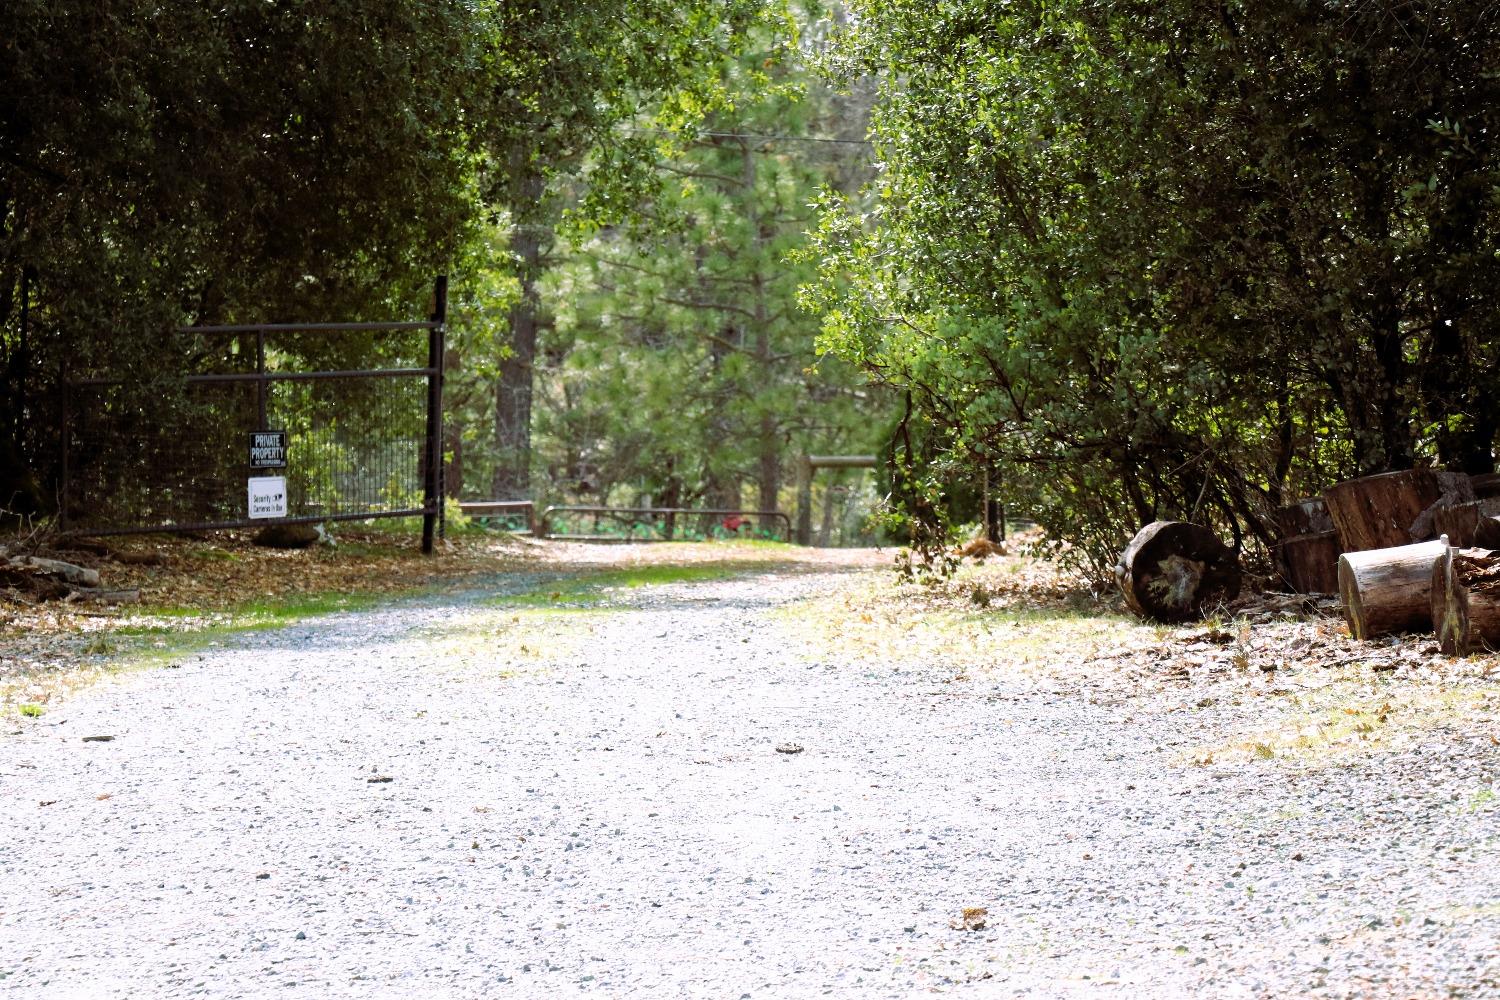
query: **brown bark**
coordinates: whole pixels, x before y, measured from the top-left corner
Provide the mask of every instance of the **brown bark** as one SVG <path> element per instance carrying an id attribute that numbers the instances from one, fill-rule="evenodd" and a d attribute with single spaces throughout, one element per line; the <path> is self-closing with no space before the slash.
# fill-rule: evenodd
<path id="1" fill-rule="evenodd" d="M 1470 484 L 1476 498 L 1481 500 L 1493 497 L 1500 497 L 1500 473 L 1487 473 L 1483 474 L 1470 476 Z"/>
<path id="2" fill-rule="evenodd" d="M 1157 521 L 1142 528 L 1127 546 L 1114 573 L 1128 605 L 1140 616 L 1164 622 L 1179 622 L 1199 617 L 1205 608 L 1231 600 L 1239 593 L 1240 571 L 1236 554 L 1205 527 L 1185 522 Z"/>
<path id="3" fill-rule="evenodd" d="M 1275 514 L 1275 522 L 1280 536 L 1284 538 L 1333 531 L 1334 526 L 1323 498 L 1311 498 L 1278 509 Z"/>
<path id="4" fill-rule="evenodd" d="M 1434 512 L 1434 525 L 1437 532 L 1448 537 L 1450 545 L 1462 547 L 1500 548 L 1500 498 L 1491 498 L 1439 508 Z"/>
<path id="5" fill-rule="evenodd" d="M 1331 530 L 1290 536 L 1276 544 L 1277 565 L 1283 582 L 1295 593 L 1338 593 L 1338 559 L 1341 552 L 1337 532 Z"/>
<path id="6" fill-rule="evenodd" d="M 1464 656 L 1500 648 L 1500 553 L 1484 548 L 1450 548 L 1435 561 L 1431 576 L 1430 611 L 1439 646 L 1443 653 L 1454 656 Z"/>
<path id="7" fill-rule="evenodd" d="M 1397 547 L 1435 537 L 1431 528 L 1431 510 L 1436 504 L 1462 502 L 1473 499 L 1466 476 L 1429 469 L 1413 469 L 1381 474 L 1343 482 L 1325 491 L 1324 500 L 1345 553 Z"/>
<path id="8" fill-rule="evenodd" d="M 1433 565 L 1448 547 L 1440 540 L 1394 547 L 1345 553 L 1338 560 L 1339 592 L 1351 636 L 1364 640 L 1391 633 L 1423 630 L 1430 625 L 1430 591 Z"/>
<path id="9" fill-rule="evenodd" d="M 520 294 L 509 313 L 510 353 L 500 361 L 500 377 L 495 384 L 495 430 L 496 460 L 491 485 L 492 499 L 522 499 L 530 497 L 531 418 L 534 362 L 537 344 L 539 301 L 537 283 L 541 275 L 542 243 L 538 207 L 546 181 L 533 165 L 525 165 L 517 182 L 517 219 L 511 239 L 511 248 L 517 260 Z"/>

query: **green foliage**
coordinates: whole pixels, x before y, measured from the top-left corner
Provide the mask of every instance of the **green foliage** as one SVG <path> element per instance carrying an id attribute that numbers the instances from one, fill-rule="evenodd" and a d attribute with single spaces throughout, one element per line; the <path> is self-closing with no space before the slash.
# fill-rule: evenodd
<path id="1" fill-rule="evenodd" d="M 792 21 L 765 25 L 750 34 L 744 53 L 719 59 L 718 102 L 701 124 L 655 153 L 647 196 L 617 226 L 579 230 L 572 252 L 544 283 L 544 300 L 553 302 L 538 356 L 537 463 L 547 490 L 584 499 L 679 506 L 776 508 L 791 456 L 804 451 L 866 450 L 874 443 L 867 415 L 878 405 L 860 386 L 851 365 L 815 353 L 816 320 L 794 308 L 797 286 L 815 276 L 815 263 L 794 254 L 805 245 L 816 191 L 858 169 L 866 149 L 806 140 L 863 127 L 858 111 L 820 88 L 811 87 L 797 29 L 812 15 L 803 11 Z"/>
<path id="2" fill-rule="evenodd" d="M 829 64 L 836 74 L 876 73 L 883 85 L 871 128 L 885 170 L 863 193 L 825 196 L 818 243 L 823 279 L 804 286 L 804 302 L 823 316 L 824 345 L 905 390 L 932 429 L 933 455 L 995 469 L 1005 501 L 1034 514 L 1078 558 L 1103 571 L 1131 530 L 1156 517 L 1187 517 L 1267 541 L 1269 510 L 1345 476 L 1433 459 L 1473 471 L 1489 471 L 1500 406 L 1481 362 L 1496 349 L 1496 97 L 1497 28 L 1475 3 L 1416 13 L 1329 3 L 1115 5 L 1078 0 L 924 3 L 861 2 Z M 923 519 L 938 529 L 943 478 L 927 487 Z"/>

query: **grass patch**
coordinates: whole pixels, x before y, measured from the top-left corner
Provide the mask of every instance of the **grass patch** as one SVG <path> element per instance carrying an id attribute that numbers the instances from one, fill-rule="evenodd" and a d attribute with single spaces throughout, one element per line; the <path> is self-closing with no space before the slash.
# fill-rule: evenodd
<path id="1" fill-rule="evenodd" d="M 24 703 L 18 706 L 18 713 L 24 717 L 33 718 L 38 718 L 45 713 L 45 709 L 42 705 L 34 703 Z"/>
<path id="2" fill-rule="evenodd" d="M 940 586 L 896 585 L 886 573 L 868 573 L 824 596 L 780 608 L 775 615 L 818 658 L 878 659 L 901 662 L 943 662 L 966 674 L 1001 672 L 1016 674 L 1052 673 L 1076 667 L 1102 650 L 1118 644 L 1124 634 L 1150 629 L 1050 576 L 1050 571 L 1030 561 L 1006 558 L 982 567 L 966 567 L 957 577 Z"/>
<path id="3" fill-rule="evenodd" d="M 556 580 L 520 594 L 497 595 L 483 601 L 487 605 L 503 607 L 539 607 L 558 606 L 593 607 L 605 602 L 613 592 L 626 591 L 642 588 L 722 580 L 751 571 L 765 568 L 765 564 L 749 564 L 725 562 L 709 564 L 655 564 L 589 571 Z"/>
<path id="4" fill-rule="evenodd" d="M 1261 717 L 1257 724 L 1216 745 L 1196 748 L 1188 755 L 1199 762 L 1279 758 L 1305 765 L 1333 764 L 1354 755 L 1403 750 L 1431 737 L 1433 731 L 1446 730 L 1470 733 L 1492 728 L 1500 702 L 1500 684 L 1493 681 L 1437 683 L 1381 678 L 1354 664 L 1327 684 L 1295 693 L 1278 708 L 1266 707 L 1270 718 Z"/>

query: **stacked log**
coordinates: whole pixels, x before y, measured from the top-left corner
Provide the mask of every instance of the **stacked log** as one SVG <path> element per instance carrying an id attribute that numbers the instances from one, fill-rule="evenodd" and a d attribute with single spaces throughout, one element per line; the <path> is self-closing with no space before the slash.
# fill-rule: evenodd
<path id="1" fill-rule="evenodd" d="M 1273 553 L 1276 569 L 1283 584 L 1294 592 L 1308 594 L 1337 592 L 1337 559 L 1342 550 L 1324 501 L 1320 498 L 1312 498 L 1278 509 L 1273 516 L 1279 540 L 1275 545 Z"/>
<path id="2" fill-rule="evenodd" d="M 1282 580 L 1292 591 L 1303 594 L 1338 593 L 1338 560 L 1342 551 L 1337 531 L 1327 531 L 1286 537 L 1275 545 L 1277 566 Z"/>
<path id="3" fill-rule="evenodd" d="M 1450 548 L 1436 560 L 1431 572 L 1430 597 L 1430 618 L 1441 652 L 1455 656 L 1465 656 L 1488 650 L 1500 649 L 1500 552 L 1482 548 Z"/>
<path id="4" fill-rule="evenodd" d="M 1430 597 L 1434 564 L 1448 549 L 1446 539 L 1435 541 L 1345 553 L 1338 559 L 1338 579 L 1339 591 L 1350 633 L 1356 639 L 1364 640 L 1391 633 L 1425 629 L 1431 622 Z"/>
<path id="5" fill-rule="evenodd" d="M 1115 569 L 1115 576 L 1128 605 L 1140 616 L 1163 622 L 1181 622 L 1202 616 L 1203 609 L 1232 600 L 1240 590 L 1240 571 L 1236 553 L 1204 526 L 1184 522 L 1156 521 L 1141 529 L 1128 545 Z"/>
<path id="6" fill-rule="evenodd" d="M 1310 498 L 1278 509 L 1274 516 L 1279 535 L 1283 538 L 1334 531 L 1334 525 L 1326 504 L 1322 498 Z"/>
<path id="7" fill-rule="evenodd" d="M 1500 497 L 1500 473 L 1489 473 L 1470 476 L 1470 485 L 1476 499 L 1482 500 L 1493 497 Z"/>
<path id="8" fill-rule="evenodd" d="M 1447 536 L 1451 545 L 1459 547 L 1472 547 L 1500 549 L 1500 497 L 1492 497 L 1436 509 L 1434 513 L 1434 524 L 1439 533 Z"/>
<path id="9" fill-rule="evenodd" d="M 1432 522 L 1436 509 L 1475 500 L 1469 478 L 1462 474 L 1430 469 L 1414 469 L 1376 475 L 1347 481 L 1330 488 L 1323 497 L 1345 553 L 1398 547 L 1436 537 Z"/>
<path id="10" fill-rule="evenodd" d="M 57 599 L 99 601 L 110 603 L 123 603 L 139 601 L 139 590 L 113 590 L 103 587 L 99 570 L 52 558 L 26 554 L 10 556 L 0 549 L 0 587 L 9 588 L 32 599 L 45 600 Z"/>

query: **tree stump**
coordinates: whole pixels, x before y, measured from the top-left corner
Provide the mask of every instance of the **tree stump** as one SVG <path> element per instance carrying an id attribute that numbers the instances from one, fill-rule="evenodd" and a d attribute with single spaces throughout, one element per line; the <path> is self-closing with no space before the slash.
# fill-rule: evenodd
<path id="1" fill-rule="evenodd" d="M 1431 619 L 1441 651 L 1450 656 L 1462 656 L 1500 648 L 1500 553 L 1484 548 L 1450 548 L 1435 562 L 1431 577 Z"/>
<path id="2" fill-rule="evenodd" d="M 1305 594 L 1320 593 L 1338 593 L 1338 561 L 1341 551 L 1337 532 L 1330 530 L 1321 532 L 1297 535 L 1285 538 L 1276 544 L 1276 559 L 1282 580 L 1292 591 Z"/>
<path id="3" fill-rule="evenodd" d="M 267 526 L 259 530 L 252 540 L 255 545 L 264 547 L 286 549 L 301 549 L 310 547 L 324 538 L 326 534 L 321 525 L 315 524 L 283 524 Z"/>
<path id="4" fill-rule="evenodd" d="M 1201 616 L 1203 608 L 1232 600 L 1240 590 L 1240 571 L 1236 553 L 1205 527 L 1185 522 L 1156 521 L 1141 529 L 1123 552 L 1114 573 L 1129 607 L 1144 618 L 1170 623 L 1190 620 Z"/>
<path id="5" fill-rule="evenodd" d="M 1431 525 L 1431 511 L 1435 506 L 1474 500 L 1467 476 L 1431 469 L 1413 469 L 1350 480 L 1331 487 L 1323 496 L 1345 553 L 1397 547 L 1434 537 Z"/>
<path id="6" fill-rule="evenodd" d="M 1447 535 L 1450 545 L 1462 548 L 1469 547 L 1500 549 L 1500 510 L 1500 497 L 1493 497 L 1436 509 L 1434 513 L 1434 525 L 1440 534 Z"/>
<path id="7" fill-rule="evenodd" d="M 1430 591 L 1434 564 L 1449 548 L 1444 540 L 1381 549 L 1344 553 L 1338 559 L 1338 578 L 1339 592 L 1351 636 L 1363 640 L 1395 632 L 1425 630 L 1431 622 Z"/>
<path id="8" fill-rule="evenodd" d="M 1295 536 L 1316 534 L 1335 530 L 1323 498 L 1311 498 L 1280 508 L 1275 512 L 1274 519 L 1280 538 L 1290 538 Z"/>

